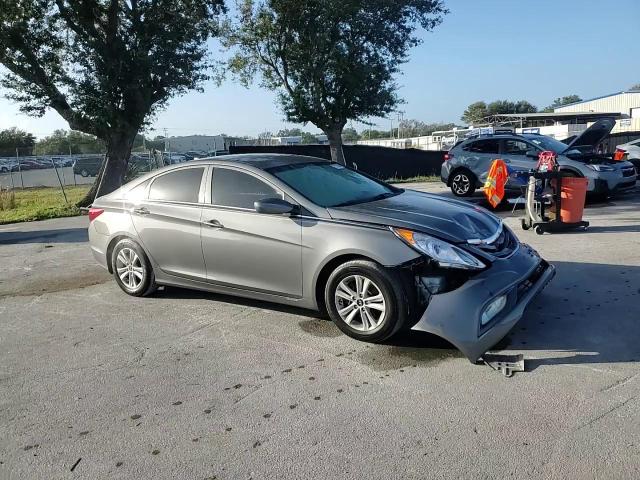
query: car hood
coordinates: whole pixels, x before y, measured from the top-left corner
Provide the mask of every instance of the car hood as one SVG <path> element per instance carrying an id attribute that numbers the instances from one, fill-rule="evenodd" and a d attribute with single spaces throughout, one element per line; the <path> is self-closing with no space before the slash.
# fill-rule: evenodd
<path id="1" fill-rule="evenodd" d="M 436 195 L 408 190 L 392 197 L 371 202 L 341 207 L 328 208 L 329 214 L 335 219 L 410 229 L 433 235 L 453 243 L 464 243 L 473 239 L 484 239 L 490 237 L 496 233 L 501 223 L 500 218 L 480 207 L 465 202 L 449 199 Z"/>
<path id="2" fill-rule="evenodd" d="M 605 118 L 597 121 L 580 135 L 576 137 L 573 141 L 569 143 L 563 154 L 572 150 L 578 150 L 582 151 L 587 150 L 593 150 L 608 136 L 615 125 L 616 121 L 612 118 Z"/>

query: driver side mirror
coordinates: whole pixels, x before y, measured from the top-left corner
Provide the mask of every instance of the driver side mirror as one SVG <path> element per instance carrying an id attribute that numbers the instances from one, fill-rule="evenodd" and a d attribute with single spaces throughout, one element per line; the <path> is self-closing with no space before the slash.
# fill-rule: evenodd
<path id="1" fill-rule="evenodd" d="M 295 208 L 294 205 L 280 198 L 266 198 L 254 202 L 254 209 L 259 213 L 275 215 L 280 215 L 290 213 L 292 213 Z"/>
<path id="2" fill-rule="evenodd" d="M 527 150 L 526 155 L 527 157 L 532 158 L 537 160 L 539 157 L 539 152 L 536 150 L 531 149 L 533 150 Z"/>

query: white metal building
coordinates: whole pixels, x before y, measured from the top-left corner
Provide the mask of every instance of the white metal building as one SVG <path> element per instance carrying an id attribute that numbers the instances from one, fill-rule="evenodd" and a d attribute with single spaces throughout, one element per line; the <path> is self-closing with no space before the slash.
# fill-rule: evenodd
<path id="1" fill-rule="evenodd" d="M 554 111 L 558 113 L 567 113 L 590 112 L 598 113 L 611 112 L 619 113 L 624 117 L 618 120 L 612 134 L 630 132 L 640 132 L 640 90 L 628 90 L 567 105 L 557 108 Z"/>
<path id="2" fill-rule="evenodd" d="M 189 136 L 184 136 L 168 137 L 165 141 L 167 151 L 178 152 L 182 153 L 191 151 L 204 152 L 222 151 L 225 150 L 225 141 L 223 136 L 219 135 L 212 136 L 202 135 L 193 135 Z"/>

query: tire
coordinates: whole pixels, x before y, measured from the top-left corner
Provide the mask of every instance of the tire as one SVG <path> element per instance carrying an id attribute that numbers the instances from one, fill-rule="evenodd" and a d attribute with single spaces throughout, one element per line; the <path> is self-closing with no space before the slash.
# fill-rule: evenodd
<path id="1" fill-rule="evenodd" d="M 543 235 L 544 233 L 543 227 L 537 226 L 535 228 L 535 233 L 538 235 Z"/>
<path id="2" fill-rule="evenodd" d="M 329 276 L 325 289 L 325 304 L 330 318 L 343 333 L 355 339 L 372 342 L 381 342 L 391 337 L 407 323 L 412 312 L 413 297 L 407 281 L 397 272 L 383 267 L 374 262 L 365 260 L 353 260 L 338 266 Z M 366 302 L 367 297 L 381 300 Z M 350 306 L 351 310 L 340 312 Z M 367 308 L 367 304 L 376 306 Z"/>
<path id="3" fill-rule="evenodd" d="M 468 197 L 473 195 L 476 189 L 477 178 L 472 172 L 467 169 L 460 169 L 453 172 L 451 175 L 450 187 L 453 194 L 458 197 Z"/>
<path id="4" fill-rule="evenodd" d="M 80 175 L 85 178 L 89 176 L 89 172 L 85 169 L 83 169 L 80 171 Z"/>
<path id="5" fill-rule="evenodd" d="M 111 257 L 112 270 L 117 284 L 123 291 L 129 295 L 138 297 L 150 295 L 157 289 L 154 273 L 148 258 L 142 248 L 135 241 L 128 239 L 122 239 L 116 245 L 113 250 Z"/>

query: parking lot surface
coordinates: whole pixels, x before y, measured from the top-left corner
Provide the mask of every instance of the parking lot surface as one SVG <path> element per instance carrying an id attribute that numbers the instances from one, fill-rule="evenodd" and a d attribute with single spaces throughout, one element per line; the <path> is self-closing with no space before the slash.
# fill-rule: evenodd
<path id="1" fill-rule="evenodd" d="M 558 274 L 499 348 L 526 356 L 527 371 L 508 379 L 484 365 L 472 365 L 456 350 L 432 337 L 409 334 L 381 346 L 358 342 L 341 334 L 333 324 L 311 312 L 224 296 L 169 288 L 150 298 L 131 298 L 122 293 L 108 274 L 95 265 L 88 248 L 85 217 L 2 226 L 0 234 L 0 479 L 105 478 L 255 479 L 270 478 L 488 478 L 614 479 L 640 477 L 640 192 L 588 207 L 584 217 L 592 223 L 588 231 L 539 236 L 518 226 L 520 211 L 500 213 L 523 241 L 531 244 L 557 267 Z M 444 193 L 440 185 L 424 184 L 408 187 Z"/>

